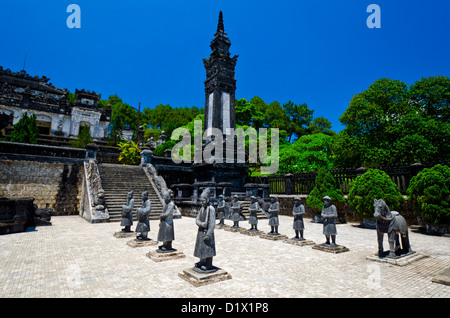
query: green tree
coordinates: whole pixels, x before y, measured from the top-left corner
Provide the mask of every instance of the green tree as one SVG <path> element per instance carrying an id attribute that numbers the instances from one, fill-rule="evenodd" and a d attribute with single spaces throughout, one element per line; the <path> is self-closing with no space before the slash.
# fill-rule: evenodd
<path id="1" fill-rule="evenodd" d="M 332 126 L 330 121 L 324 117 L 318 117 L 311 120 L 313 121 L 308 124 L 306 131 L 310 134 L 322 133 L 328 135 L 333 136 L 337 134 L 332 130 L 331 129 Z"/>
<path id="2" fill-rule="evenodd" d="M 328 196 L 332 199 L 333 204 L 337 206 L 339 212 L 339 206 L 342 205 L 345 201 L 342 191 L 336 187 L 336 182 L 333 176 L 327 169 L 321 168 L 319 170 L 315 180 L 315 186 L 311 192 L 308 196 L 306 201 L 307 205 L 315 211 L 320 212 L 324 204 L 323 201 L 323 197 Z"/>
<path id="3" fill-rule="evenodd" d="M 369 169 L 363 174 L 354 179 L 351 185 L 348 197 L 348 203 L 355 211 L 355 213 L 366 219 L 372 219 L 374 211 L 373 203 L 375 199 L 383 199 L 392 211 L 396 209 L 405 201 L 398 188 L 387 174 L 383 171 L 376 169 Z"/>
<path id="4" fill-rule="evenodd" d="M 291 173 L 314 172 L 322 168 L 329 170 L 333 168 L 331 153 L 331 149 L 333 137 L 320 133 L 312 135 L 306 135 L 302 136 L 292 144 L 289 143 L 280 145 L 279 172 L 280 174 Z"/>
<path id="5" fill-rule="evenodd" d="M 74 148 L 80 148 L 85 149 L 86 145 L 92 142 L 92 138 L 90 134 L 90 127 L 88 126 L 81 126 L 80 129 L 77 139 L 69 141 L 70 146 Z"/>
<path id="6" fill-rule="evenodd" d="M 249 102 L 244 98 L 235 101 L 235 116 L 236 124 L 239 125 L 244 126 L 242 125 L 250 126 L 252 122 L 253 117 L 256 111 L 256 107 L 250 102 Z"/>
<path id="7" fill-rule="evenodd" d="M 123 129 L 127 128 L 131 129 L 136 132 L 137 130 L 137 112 L 134 108 L 127 104 L 123 102 L 117 94 L 109 96 L 108 100 L 98 101 L 102 108 L 109 104 L 111 107 L 111 121 L 109 139 L 110 144 L 115 145 L 122 141 L 123 137 L 122 133 Z"/>
<path id="8" fill-rule="evenodd" d="M 268 105 L 260 98 L 261 97 L 255 96 L 250 100 L 250 103 L 255 106 L 255 111 L 252 116 L 252 125 L 251 123 L 252 128 L 258 130 L 263 127 L 268 127 L 268 125 L 265 121 L 266 116 L 265 115 Z"/>
<path id="9" fill-rule="evenodd" d="M 411 180 L 407 190 L 408 200 L 410 200 L 417 211 L 420 212 L 426 221 L 437 224 L 449 224 L 450 220 L 450 168 L 447 166 L 439 165 L 439 164 L 431 168 L 427 168 L 420 172 L 414 177 Z"/>
<path id="10" fill-rule="evenodd" d="M 410 91 L 411 101 L 417 105 L 419 109 L 423 110 L 427 116 L 441 122 L 450 122 L 450 78 L 442 76 L 434 76 L 436 77 L 423 78 L 419 81 L 418 81 L 410 87 Z"/>
<path id="11" fill-rule="evenodd" d="M 409 163 L 416 161 L 440 160 L 444 161 L 450 158 L 449 142 L 450 136 L 450 123 L 444 119 L 448 110 L 447 89 L 447 79 L 441 77 L 418 81 L 408 89 L 407 85 L 403 82 L 389 79 L 381 79 L 376 81 L 365 91 L 354 96 L 340 120 L 346 126 L 344 130 L 340 132 L 335 140 L 334 153 L 337 166 L 369 166 L 402 162 Z M 434 83 L 439 88 L 433 89 L 429 87 Z"/>
<path id="12" fill-rule="evenodd" d="M 14 142 L 24 143 L 37 144 L 37 137 L 39 134 L 39 130 L 36 125 L 36 115 L 32 113 L 29 117 L 27 112 L 25 112 L 17 123 L 13 126 L 14 128 L 11 134 L 11 141 Z"/>
<path id="13" fill-rule="evenodd" d="M 307 126 L 311 123 L 313 116 L 314 111 L 308 108 L 307 104 L 295 104 L 291 101 L 287 102 L 288 103 L 283 104 L 283 108 L 288 119 L 288 123 L 286 125 L 286 130 L 289 136 L 288 140 L 290 143 L 294 134 L 298 137 L 297 138 L 307 134 Z"/>

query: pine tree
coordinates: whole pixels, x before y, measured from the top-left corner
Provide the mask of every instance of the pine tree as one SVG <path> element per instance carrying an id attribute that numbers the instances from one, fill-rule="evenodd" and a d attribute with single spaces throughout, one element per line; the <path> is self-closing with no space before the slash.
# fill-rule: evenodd
<path id="1" fill-rule="evenodd" d="M 26 111 L 22 116 L 20 120 L 14 125 L 14 129 L 11 134 L 11 142 L 28 143 L 33 144 L 37 144 L 37 137 L 39 133 L 38 127 L 36 125 L 36 115 L 32 113 L 29 117 Z"/>

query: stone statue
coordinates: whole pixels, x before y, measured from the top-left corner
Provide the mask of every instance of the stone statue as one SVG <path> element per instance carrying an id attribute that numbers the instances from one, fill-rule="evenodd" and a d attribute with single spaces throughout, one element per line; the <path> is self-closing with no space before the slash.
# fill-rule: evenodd
<path id="1" fill-rule="evenodd" d="M 137 208 L 137 215 L 138 223 L 135 232 L 140 233 L 139 236 L 138 235 L 136 239 L 145 240 L 149 240 L 148 237 L 148 233 L 150 230 L 149 218 L 151 210 L 151 203 L 149 199 L 148 198 L 148 193 L 149 192 L 145 191 L 142 194 L 142 206 L 141 208 Z"/>
<path id="2" fill-rule="evenodd" d="M 258 221 L 257 213 L 260 211 L 261 211 L 261 209 L 255 196 L 251 196 L 251 202 L 249 207 L 248 210 L 250 214 L 249 219 L 249 224 L 251 225 L 251 229 L 250 227 L 249 231 L 258 231 L 257 227 Z"/>
<path id="3" fill-rule="evenodd" d="M 408 229 L 406 221 L 397 211 L 391 211 L 384 201 L 381 199 L 374 199 L 374 217 L 376 220 L 378 244 L 378 257 L 384 257 L 383 242 L 384 233 L 387 233 L 390 249 L 388 257 L 392 258 L 396 256 L 396 252 L 400 249 L 399 236 L 398 234 L 401 234 L 402 240 L 402 249 L 404 253 L 410 253 L 411 249 L 409 241 Z"/>
<path id="4" fill-rule="evenodd" d="M 232 227 L 233 228 L 239 228 L 239 221 L 245 220 L 242 215 L 241 212 L 241 205 L 239 201 L 238 200 L 238 196 L 236 195 L 234 195 L 232 199 L 231 205 L 232 213 L 230 218 L 234 223 Z"/>
<path id="5" fill-rule="evenodd" d="M 226 216 L 225 213 L 226 207 L 226 203 L 224 197 L 224 195 L 220 195 L 219 198 L 219 203 L 217 207 L 217 215 L 219 219 L 219 221 L 218 225 L 225 225 L 224 220 Z"/>
<path id="6" fill-rule="evenodd" d="M 325 244 L 335 248 L 336 245 L 336 239 L 337 231 L 335 223 L 335 219 L 338 217 L 337 210 L 335 206 L 331 204 L 331 198 L 328 196 L 323 197 L 324 205 L 322 209 L 321 215 L 324 219 L 323 228 L 323 233 L 326 237 L 326 242 Z M 333 243 L 330 244 L 330 235 Z"/>
<path id="7" fill-rule="evenodd" d="M 134 199 L 133 197 L 134 191 L 130 191 L 127 195 L 127 204 L 122 206 L 122 211 L 121 216 L 122 214 L 121 226 L 122 226 L 126 227 L 121 231 L 124 232 L 131 232 L 130 228 L 133 223 L 133 217 L 132 213 L 134 206 Z"/>
<path id="8" fill-rule="evenodd" d="M 271 199 L 271 204 L 268 210 L 269 224 L 271 228 L 271 232 L 268 234 L 275 235 L 279 235 L 278 230 L 279 223 L 279 219 L 278 215 L 280 208 L 279 203 L 276 197 L 272 196 Z"/>
<path id="9" fill-rule="evenodd" d="M 292 239 L 301 241 L 305 240 L 303 236 L 304 226 L 303 215 L 305 215 L 305 209 L 303 205 L 302 206 L 300 197 L 296 196 L 294 199 L 294 205 L 292 213 L 294 217 L 293 226 L 293 228 L 295 232 L 295 237 Z"/>
<path id="10" fill-rule="evenodd" d="M 160 216 L 160 220 L 158 236 L 158 241 L 163 242 L 163 246 L 159 246 L 159 251 L 165 252 L 166 251 L 173 251 L 172 245 L 172 241 L 175 239 L 174 234 L 174 226 L 173 221 L 174 213 L 176 208 L 174 203 L 172 200 L 171 195 L 172 191 L 168 189 L 163 196 L 164 200 L 164 204 L 162 212 Z"/>
<path id="11" fill-rule="evenodd" d="M 212 265 L 213 258 L 216 254 L 214 231 L 216 215 L 214 207 L 210 204 L 209 189 L 207 189 L 201 193 L 200 199 L 202 206 L 196 218 L 196 223 L 198 227 L 198 231 L 197 236 L 194 253 L 194 256 L 200 258 L 199 262 L 195 264 L 194 270 L 200 272 L 210 272 L 218 269 Z"/>

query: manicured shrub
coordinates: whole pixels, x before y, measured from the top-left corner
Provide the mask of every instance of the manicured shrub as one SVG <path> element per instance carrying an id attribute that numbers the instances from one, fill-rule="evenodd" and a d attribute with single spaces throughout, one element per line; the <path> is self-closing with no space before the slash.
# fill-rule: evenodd
<path id="1" fill-rule="evenodd" d="M 154 155 L 157 156 L 164 156 L 164 151 L 167 149 L 172 149 L 177 143 L 178 142 L 171 140 L 169 140 L 167 141 L 155 148 L 155 149 L 153 152 Z"/>
<path id="2" fill-rule="evenodd" d="M 332 204 L 337 205 L 345 202 L 342 191 L 336 188 L 336 183 L 334 178 L 328 170 L 324 169 L 319 169 L 318 173 L 315 180 L 315 186 L 311 192 L 308 196 L 306 202 L 308 206 L 316 212 L 320 212 L 324 204 L 323 199 L 324 196 L 329 196 L 332 200 Z"/>
<path id="3" fill-rule="evenodd" d="M 385 172 L 377 169 L 368 169 L 365 173 L 358 177 L 352 182 L 348 196 L 348 200 L 349 206 L 353 208 L 356 214 L 364 218 L 369 219 L 373 218 L 374 209 L 373 205 L 374 203 L 374 199 L 383 199 L 391 210 L 395 210 L 404 202 L 404 198 L 401 194 L 397 186 Z"/>
<path id="4" fill-rule="evenodd" d="M 410 200 L 417 212 L 420 212 L 426 221 L 436 224 L 450 224 L 450 170 L 449 166 L 437 165 L 431 168 L 426 168 L 411 179 L 407 192 L 408 200 Z"/>

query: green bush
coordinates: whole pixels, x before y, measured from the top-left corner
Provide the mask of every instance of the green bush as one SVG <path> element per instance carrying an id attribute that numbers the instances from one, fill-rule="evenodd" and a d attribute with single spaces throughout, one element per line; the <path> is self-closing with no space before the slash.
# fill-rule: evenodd
<path id="1" fill-rule="evenodd" d="M 321 211 L 324 204 L 323 199 L 324 196 L 329 196 L 332 200 L 332 204 L 336 205 L 336 204 L 345 202 L 342 191 L 340 189 L 336 189 L 336 183 L 334 178 L 328 170 L 324 169 L 320 169 L 316 177 L 315 182 L 315 187 L 308 196 L 306 202 L 309 207 L 318 212 Z"/>
<path id="2" fill-rule="evenodd" d="M 155 149 L 153 152 L 154 155 L 157 156 L 164 156 L 164 151 L 167 149 L 172 149 L 177 143 L 178 142 L 171 140 L 169 140 L 167 141 L 155 148 Z"/>
<path id="3" fill-rule="evenodd" d="M 437 165 L 431 168 L 426 168 L 411 179 L 407 192 L 408 199 L 410 200 L 417 211 L 420 212 L 426 221 L 437 224 L 448 224 L 450 221 L 450 170 L 449 166 Z"/>
<path id="4" fill-rule="evenodd" d="M 140 159 L 140 149 L 136 143 L 132 141 L 128 142 L 121 142 L 118 144 L 120 148 L 119 151 L 120 151 L 120 155 L 118 159 L 119 161 L 125 165 L 132 165 L 137 163 Z"/>
<path id="5" fill-rule="evenodd" d="M 377 169 L 370 169 L 362 175 L 358 177 L 352 182 L 348 196 L 348 204 L 354 209 L 356 214 L 364 218 L 370 219 L 373 217 L 374 209 L 373 205 L 374 203 L 374 199 L 383 199 L 392 211 L 396 209 L 405 201 L 397 186 L 385 172 Z"/>
<path id="6" fill-rule="evenodd" d="M 74 148 L 80 148 L 85 149 L 86 145 L 92 142 L 92 138 L 90 134 L 90 127 L 88 126 L 81 126 L 80 129 L 77 139 L 69 141 L 70 146 Z"/>
<path id="7" fill-rule="evenodd" d="M 36 124 L 36 115 L 32 113 L 29 117 L 26 111 L 22 116 L 20 120 L 14 125 L 14 129 L 11 134 L 11 141 L 14 142 L 24 143 L 37 144 L 37 137 L 39 134 L 39 130 Z"/>

